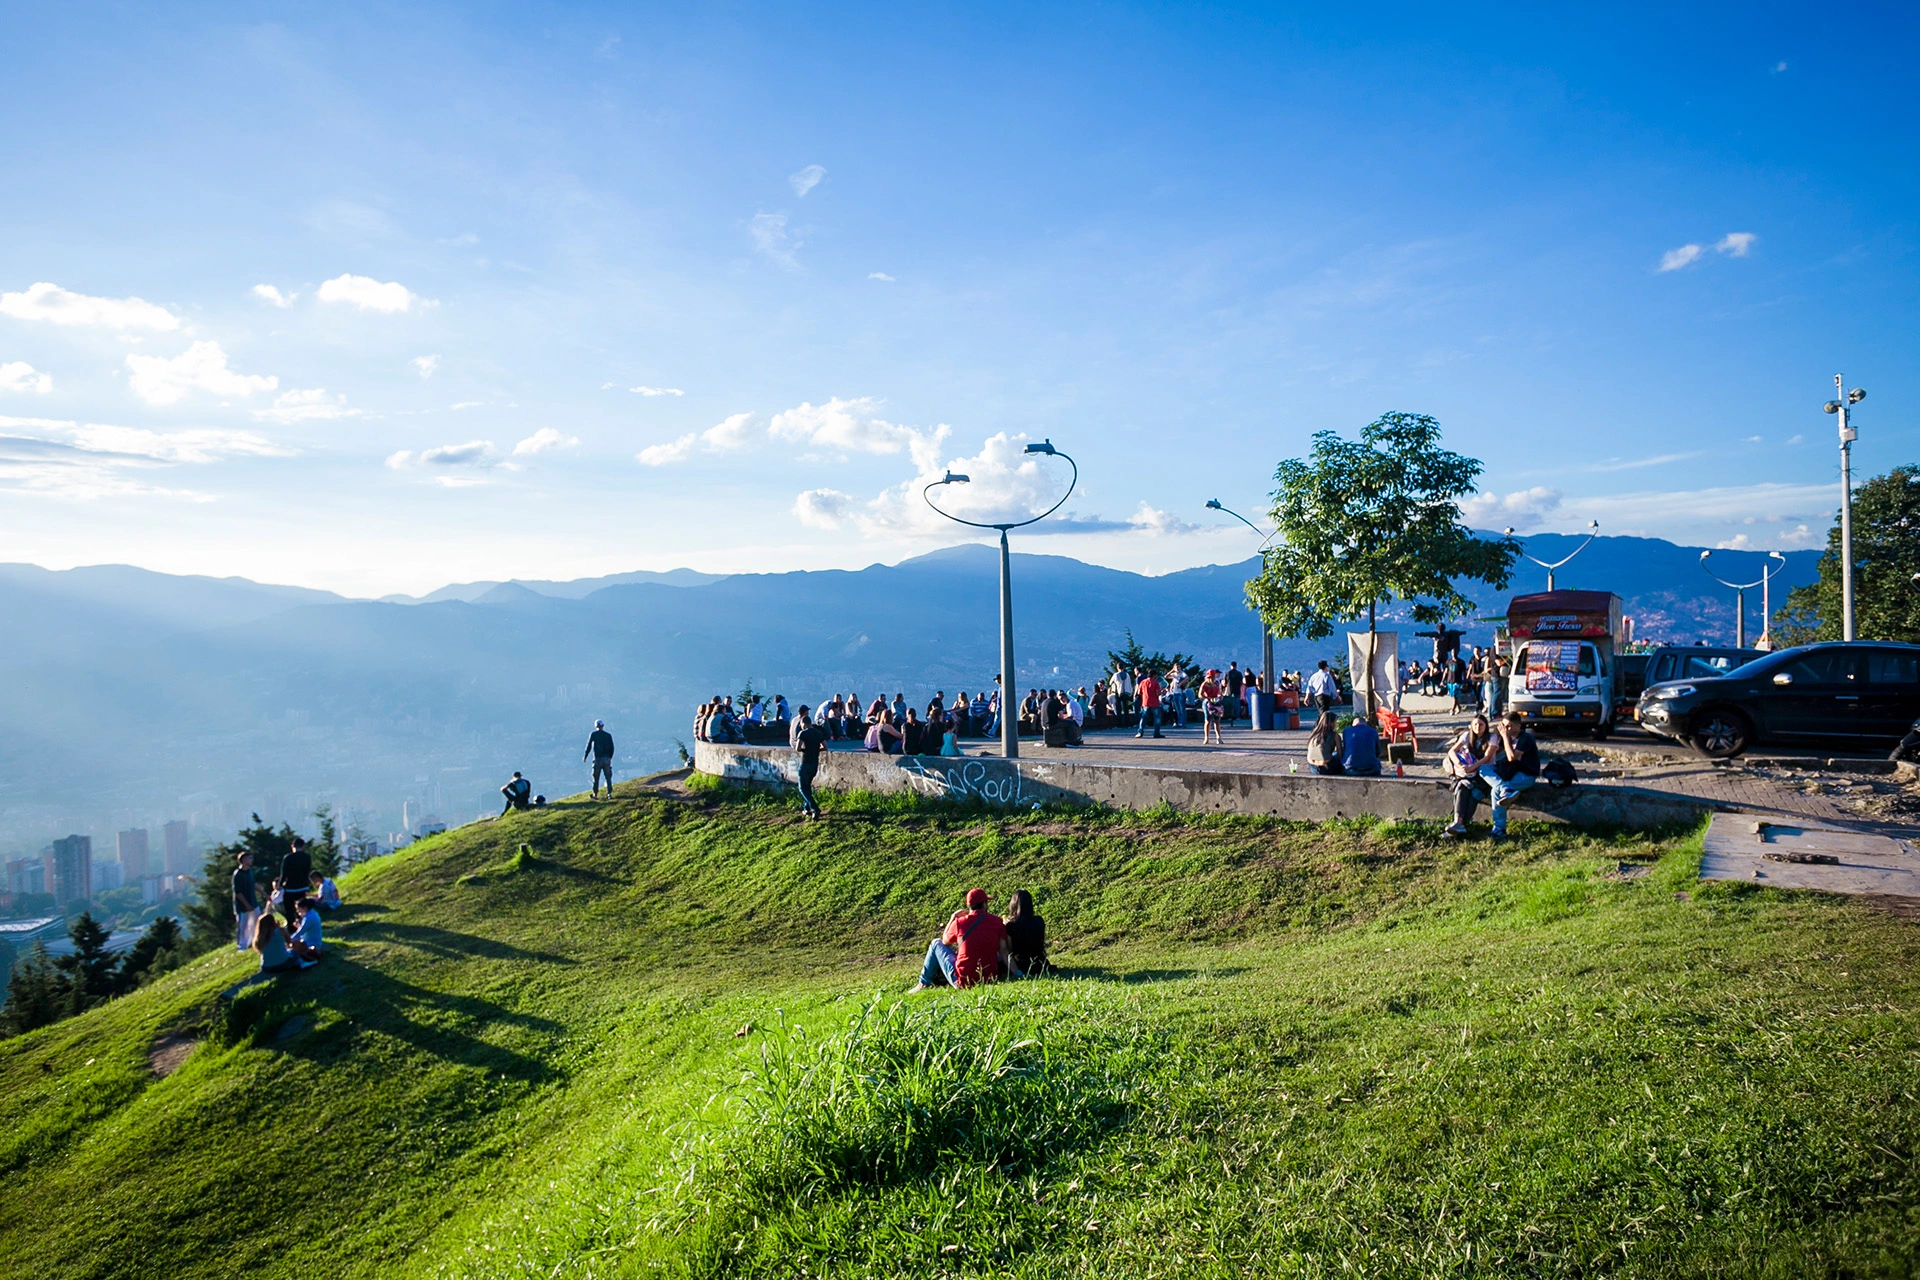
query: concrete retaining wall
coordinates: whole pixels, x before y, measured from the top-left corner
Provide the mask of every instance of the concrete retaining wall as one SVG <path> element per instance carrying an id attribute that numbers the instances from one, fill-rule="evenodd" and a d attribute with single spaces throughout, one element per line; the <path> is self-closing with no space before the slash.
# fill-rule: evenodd
<path id="1" fill-rule="evenodd" d="M 1258 815 L 1306 821 L 1362 816 L 1450 820 L 1450 793 L 1432 780 L 1390 778 L 1370 779 L 1083 763 L 1043 758 L 889 756 L 869 752 L 828 752 L 815 786 L 828 791 L 916 792 L 929 797 L 976 798 L 997 806 L 1020 807 L 1051 803 L 1099 804 L 1119 809 L 1143 809 L 1165 802 L 1181 812 Z M 1528 816 L 1577 825 L 1650 829 L 1692 824 L 1710 810 L 1703 802 L 1640 788 L 1580 786 L 1555 790 L 1541 784 L 1522 794 L 1514 805 Z M 784 787 L 796 782 L 798 754 L 790 749 L 696 743 L 695 769 L 719 778 Z"/>

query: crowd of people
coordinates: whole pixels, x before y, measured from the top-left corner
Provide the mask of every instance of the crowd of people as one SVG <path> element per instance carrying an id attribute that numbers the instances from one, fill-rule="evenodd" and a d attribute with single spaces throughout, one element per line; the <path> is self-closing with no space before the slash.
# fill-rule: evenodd
<path id="1" fill-rule="evenodd" d="M 1445 696 L 1450 699 L 1452 712 L 1457 712 L 1464 707 L 1476 707 L 1489 717 L 1499 717 L 1505 706 L 1507 681 L 1512 671 L 1512 656 L 1489 647 L 1473 647 L 1469 652 L 1455 651 L 1445 657 L 1437 656 L 1426 663 L 1408 662 L 1403 666 L 1403 688 L 1429 696 Z"/>
<path id="2" fill-rule="evenodd" d="M 324 948 L 321 912 L 340 909 L 342 902 L 336 883 L 314 867 L 304 839 L 294 836 L 263 902 L 251 850 L 239 854 L 232 877 L 232 902 L 236 925 L 236 950 L 258 952 L 260 973 L 273 974 L 296 971 L 318 962 Z"/>

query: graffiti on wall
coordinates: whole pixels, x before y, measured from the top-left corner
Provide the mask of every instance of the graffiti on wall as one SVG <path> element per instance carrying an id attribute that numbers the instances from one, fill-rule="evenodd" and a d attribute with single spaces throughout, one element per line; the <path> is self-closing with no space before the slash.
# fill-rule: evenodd
<path id="1" fill-rule="evenodd" d="M 727 754 L 724 758 L 721 776 L 729 779 L 769 785 L 792 784 L 797 776 L 789 767 L 789 762 L 776 754 L 750 754 L 742 752 Z"/>
<path id="2" fill-rule="evenodd" d="M 1015 805 L 1021 800 L 1023 779 L 1018 762 L 995 758 L 952 759 L 939 757 L 908 756 L 900 758 L 900 766 L 913 788 L 921 794 L 938 798 L 962 799 L 976 797 L 993 805 Z"/>

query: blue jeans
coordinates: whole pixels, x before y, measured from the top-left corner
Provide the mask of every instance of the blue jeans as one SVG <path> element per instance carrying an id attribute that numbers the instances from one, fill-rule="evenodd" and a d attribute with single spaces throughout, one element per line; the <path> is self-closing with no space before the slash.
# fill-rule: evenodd
<path id="1" fill-rule="evenodd" d="M 1176 691 L 1173 696 L 1174 723 L 1179 727 L 1185 727 L 1187 718 L 1186 696 L 1184 691 Z"/>
<path id="2" fill-rule="evenodd" d="M 797 787 L 802 804 L 804 813 L 817 815 L 820 811 L 811 786 L 817 774 L 817 769 L 809 769 L 803 765 L 798 772 Z"/>
<path id="3" fill-rule="evenodd" d="M 956 951 L 937 938 L 931 942 L 926 955 L 919 981 L 925 986 L 955 986 L 957 978 L 956 961 Z"/>
<path id="4" fill-rule="evenodd" d="M 1480 777 L 1489 784 L 1492 793 L 1491 802 L 1492 830 L 1496 835 L 1505 835 L 1507 826 L 1507 806 L 1519 793 L 1534 785 L 1535 779 L 1528 775 L 1516 774 L 1512 779 L 1501 779 L 1491 764 L 1480 769 Z"/>
<path id="5" fill-rule="evenodd" d="M 1154 736 L 1161 736 L 1159 729 L 1159 710 L 1156 706 L 1152 708 L 1142 707 L 1139 713 L 1139 727 L 1136 733 L 1136 737 L 1144 736 L 1149 728 L 1153 729 Z"/>

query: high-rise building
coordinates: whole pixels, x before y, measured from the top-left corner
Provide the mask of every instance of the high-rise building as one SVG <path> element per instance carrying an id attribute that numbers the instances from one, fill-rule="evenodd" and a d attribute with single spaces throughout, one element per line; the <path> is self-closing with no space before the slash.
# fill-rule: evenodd
<path id="1" fill-rule="evenodd" d="M 122 887 L 123 882 L 124 868 L 122 862 L 104 861 L 94 865 L 92 869 L 93 892 L 102 893 Z"/>
<path id="2" fill-rule="evenodd" d="M 92 894 L 92 861 L 91 840 L 89 836 L 74 834 L 53 842 L 46 852 L 48 889 L 54 894 L 57 906 L 63 906 L 69 902 L 90 898 Z"/>
<path id="3" fill-rule="evenodd" d="M 183 820 L 168 821 L 163 828 L 165 854 L 164 872 L 168 875 L 193 874 L 200 869 L 194 865 L 188 842 L 189 824 Z"/>
<path id="4" fill-rule="evenodd" d="M 38 894 L 46 892 L 46 863 L 44 857 L 10 859 L 6 865 L 6 891 L 11 894 Z"/>
<path id="5" fill-rule="evenodd" d="M 142 827 L 119 832 L 116 841 L 118 859 L 126 881 L 131 882 L 148 875 L 149 849 L 148 831 Z"/>

